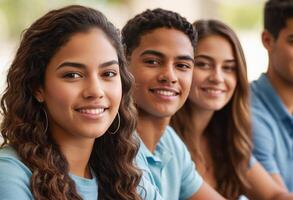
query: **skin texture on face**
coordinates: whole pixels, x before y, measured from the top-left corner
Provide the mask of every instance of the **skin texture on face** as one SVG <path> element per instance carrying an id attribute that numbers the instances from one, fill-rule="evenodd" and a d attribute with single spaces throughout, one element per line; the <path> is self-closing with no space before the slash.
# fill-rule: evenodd
<path id="1" fill-rule="evenodd" d="M 44 87 L 40 89 L 36 96 L 40 100 L 44 102 L 49 118 L 49 128 L 51 133 L 56 141 L 63 141 L 89 139 L 92 141 L 96 138 L 104 134 L 116 116 L 122 96 L 122 89 L 117 54 L 115 49 L 101 30 L 94 28 L 86 32 L 74 34 L 70 39 L 53 57 L 50 61 L 46 69 Z"/>
<path id="2" fill-rule="evenodd" d="M 192 78 L 192 73 L 194 65 L 194 58 L 193 48 L 189 39 L 184 33 L 174 29 L 158 28 L 141 36 L 140 43 L 133 51 L 130 57 L 130 70 L 135 79 L 135 86 L 134 95 L 135 101 L 141 114 L 148 115 L 161 118 L 170 117 L 183 105 L 188 95 L 190 89 Z"/>
<path id="3" fill-rule="evenodd" d="M 237 69 L 232 47 L 228 41 L 224 38 L 220 36 L 215 35 L 211 35 L 204 38 L 199 41 L 195 54 L 195 67 L 193 75 L 193 79 L 191 88 L 189 96 L 189 100 L 193 103 L 193 106 L 200 110 L 216 111 L 224 107 L 229 101 L 233 95 L 237 82 L 236 71 Z"/>
<path id="4" fill-rule="evenodd" d="M 273 82 L 276 81 L 280 81 L 284 83 L 285 85 L 289 85 L 293 88 L 293 18 L 290 18 L 287 22 L 286 27 L 283 28 L 280 32 L 277 39 L 272 38 L 272 36 L 269 36 L 269 42 L 265 45 L 269 53 L 270 57 L 269 75 Z"/>

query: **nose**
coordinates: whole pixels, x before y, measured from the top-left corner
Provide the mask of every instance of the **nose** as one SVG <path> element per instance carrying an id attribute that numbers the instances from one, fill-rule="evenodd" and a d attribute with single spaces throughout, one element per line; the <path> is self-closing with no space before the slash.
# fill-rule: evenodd
<path id="1" fill-rule="evenodd" d="M 178 80 L 178 78 L 175 70 L 176 70 L 172 64 L 168 64 L 168 65 L 162 67 L 161 70 L 161 71 L 158 77 L 158 81 L 162 83 L 168 83 L 175 84 Z"/>
<path id="2" fill-rule="evenodd" d="M 93 99 L 98 98 L 100 99 L 104 97 L 104 93 L 103 86 L 100 80 L 96 77 L 91 77 L 86 80 L 84 85 L 83 86 L 83 97 L 87 99 Z"/>
<path id="3" fill-rule="evenodd" d="M 218 66 L 214 67 L 211 71 L 209 78 L 209 81 L 212 82 L 216 83 L 220 83 L 224 81 L 224 75 L 221 69 L 221 66 Z"/>

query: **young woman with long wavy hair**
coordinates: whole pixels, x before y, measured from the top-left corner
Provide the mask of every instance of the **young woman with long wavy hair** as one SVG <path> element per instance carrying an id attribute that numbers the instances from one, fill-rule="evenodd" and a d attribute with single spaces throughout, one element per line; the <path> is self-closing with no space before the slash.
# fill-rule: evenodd
<path id="1" fill-rule="evenodd" d="M 53 200 L 107 199 L 132 200 L 141 199 L 136 189 L 141 179 L 141 174 L 134 165 L 133 160 L 138 150 L 138 146 L 132 135 L 136 124 L 135 115 L 135 109 L 132 103 L 131 92 L 132 78 L 126 69 L 124 56 L 118 31 L 99 11 L 89 8 L 75 5 L 51 11 L 36 21 L 25 31 L 19 47 L 7 75 L 7 87 L 1 100 L 3 120 L 1 124 L 1 133 L 4 139 L 0 152 L 0 199 L 48 199 Z"/>
<path id="2" fill-rule="evenodd" d="M 187 146 L 192 155 L 193 160 L 196 162 L 199 172 L 207 182 L 226 198 L 231 199 L 238 199 L 241 194 L 245 194 L 252 199 L 293 199 L 288 193 L 276 185 L 256 160 L 252 157 L 251 130 L 249 106 L 249 87 L 247 77 L 247 72 L 245 60 L 241 45 L 234 31 L 222 22 L 215 20 L 199 20 L 193 24 L 198 32 L 198 45 L 195 52 L 195 66 L 192 84 L 188 99 L 180 110 L 171 118 L 171 124 Z"/>

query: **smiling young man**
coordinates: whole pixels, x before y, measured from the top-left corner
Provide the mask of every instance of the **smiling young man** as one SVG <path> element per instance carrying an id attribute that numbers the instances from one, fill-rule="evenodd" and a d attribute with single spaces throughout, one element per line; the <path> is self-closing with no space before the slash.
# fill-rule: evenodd
<path id="1" fill-rule="evenodd" d="M 173 200 L 184 199 L 196 200 L 197 199 L 223 199 L 213 189 L 204 182 L 197 172 L 186 147 L 176 134 L 172 128 L 168 126 L 171 117 L 184 103 L 188 95 L 191 86 L 194 63 L 194 51 L 196 40 L 196 34 L 191 24 L 177 13 L 161 9 L 147 10 L 128 21 L 122 31 L 123 42 L 125 46 L 126 55 L 129 63 L 129 68 L 135 79 L 134 99 L 138 109 L 138 118 L 137 133 L 141 141 L 140 151 L 137 157 L 137 164 L 147 175 L 152 183 L 158 188 L 163 199 Z"/>
<path id="2" fill-rule="evenodd" d="M 262 74 L 260 78 L 252 83 L 251 87 L 252 93 L 253 134 L 254 144 L 254 155 L 277 182 L 284 187 L 293 192 L 293 103 L 293 0 L 270 0 L 265 4 L 264 17 L 264 26 L 265 30 L 262 34 L 262 39 L 264 46 L 267 50 L 269 59 L 269 66 L 266 74 Z"/>

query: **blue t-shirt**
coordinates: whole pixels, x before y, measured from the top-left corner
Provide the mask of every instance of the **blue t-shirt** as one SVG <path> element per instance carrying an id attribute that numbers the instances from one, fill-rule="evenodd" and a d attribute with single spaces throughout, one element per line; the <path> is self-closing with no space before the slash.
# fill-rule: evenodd
<path id="1" fill-rule="evenodd" d="M 28 167 L 23 163 L 20 160 L 15 151 L 12 147 L 8 146 L 7 147 L 0 149 L 0 200 L 15 200 L 19 199 L 24 200 L 32 200 L 34 199 L 30 189 L 30 180 L 32 173 Z M 80 177 L 70 174 L 70 176 L 76 184 L 78 194 L 85 200 L 98 200 L 98 184 L 96 178 L 88 179 Z M 162 199 L 156 187 L 146 178 L 143 175 L 137 190 L 142 199 L 147 200 L 162 200 Z"/>
<path id="2" fill-rule="evenodd" d="M 251 86 L 252 100 L 251 98 L 252 110 L 253 140 L 254 144 L 253 154 L 256 158 L 264 167 L 269 173 L 277 173 L 282 177 L 289 191 L 293 192 L 293 116 L 289 113 L 281 99 L 273 87 L 265 74 L 262 74 L 258 80 L 252 82 Z"/>
<path id="3" fill-rule="evenodd" d="M 25 200 L 30 200 L 34 199 L 30 189 L 30 180 L 32 173 L 28 167 L 23 163 L 20 160 L 16 153 L 12 147 L 8 146 L 0 150 L 0 200 L 14 200 L 18 199 Z M 75 182 L 78 193 L 84 200 L 97 200 L 98 194 L 98 186 L 96 178 L 88 179 L 80 177 L 70 174 L 70 176 L 73 180 Z"/>
<path id="4" fill-rule="evenodd" d="M 187 149 L 185 145 L 170 126 L 167 126 L 164 133 L 156 146 L 154 153 L 151 153 L 147 148 L 141 140 L 141 142 L 139 151 L 137 157 L 137 163 L 139 168 L 142 169 L 149 181 L 155 185 L 156 185 L 163 199 L 169 200 L 173 200 L 186 199 L 190 197 L 198 191 L 201 186 L 203 182 L 202 177 L 196 172 L 195 166 Z"/>

